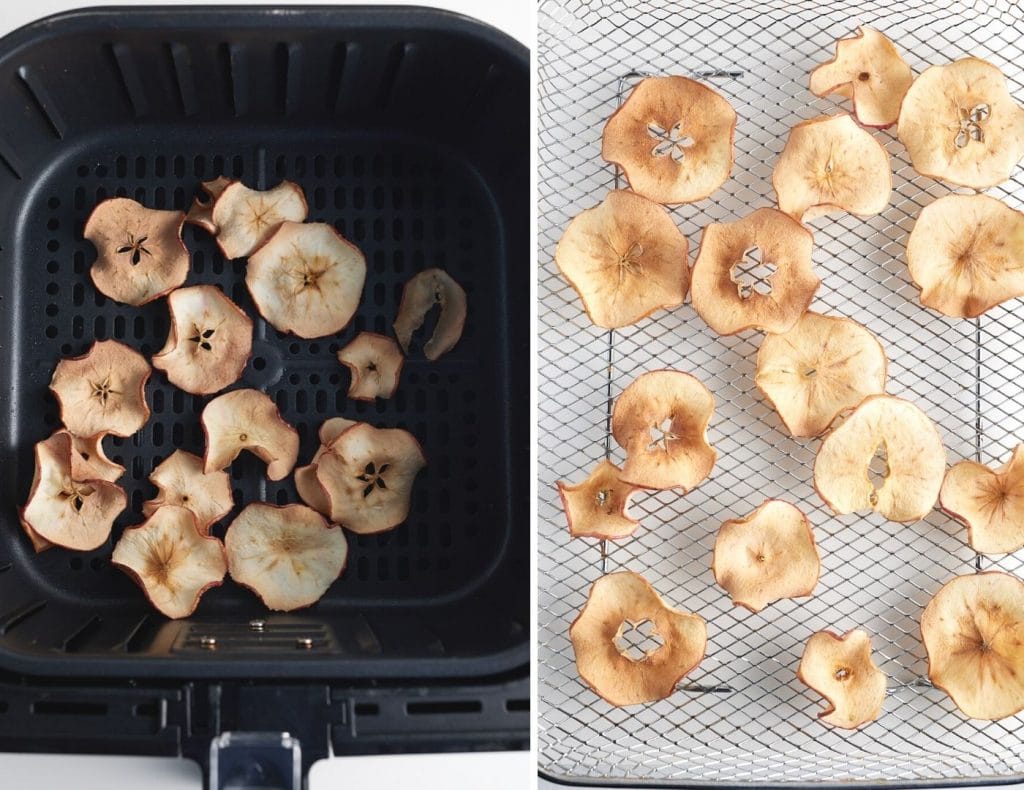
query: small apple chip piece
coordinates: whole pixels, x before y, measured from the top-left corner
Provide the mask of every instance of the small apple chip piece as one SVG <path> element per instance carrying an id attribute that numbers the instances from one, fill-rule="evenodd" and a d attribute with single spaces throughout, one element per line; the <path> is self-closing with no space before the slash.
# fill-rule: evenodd
<path id="1" fill-rule="evenodd" d="M 159 490 L 156 497 L 143 503 L 141 512 L 149 518 L 160 506 L 169 505 L 183 507 L 191 511 L 196 521 L 197 528 L 202 535 L 209 535 L 211 525 L 229 513 L 234 504 L 229 474 L 225 471 L 204 472 L 203 459 L 191 453 L 178 449 L 156 467 L 148 478 Z"/>
<path id="2" fill-rule="evenodd" d="M 887 395 L 867 396 L 844 422 L 823 438 L 814 463 L 814 485 L 822 499 L 838 515 L 873 509 L 892 521 L 911 522 L 923 518 L 935 505 L 945 472 L 945 450 L 934 423 L 915 405 L 905 400 Z M 872 469 L 875 465 L 885 467 L 874 473 L 879 481 L 872 480 Z"/>
<path id="3" fill-rule="evenodd" d="M 321 444 L 308 465 L 297 467 L 294 472 L 294 479 L 297 492 L 302 500 L 311 507 L 324 515 L 329 515 L 331 506 L 327 493 L 316 476 L 317 465 L 321 456 L 332 442 L 346 429 L 358 423 L 341 417 L 335 417 L 324 421 L 318 433 Z"/>
<path id="4" fill-rule="evenodd" d="M 808 307 L 820 284 L 811 262 L 812 234 L 797 221 L 776 209 L 762 208 L 735 222 L 709 224 L 704 230 L 692 274 L 691 295 L 694 308 L 709 327 L 720 334 L 729 335 L 753 328 L 775 333 L 788 331 Z M 759 270 L 772 271 L 763 282 L 745 282 L 742 278 Z"/>
<path id="5" fill-rule="evenodd" d="M 227 529 L 225 540 L 229 573 L 235 581 L 256 593 L 270 610 L 291 611 L 310 606 L 317 602 L 342 572 L 346 563 L 348 548 L 343 531 L 336 525 L 329 525 L 319 513 L 303 505 L 274 506 L 264 503 L 251 503 L 243 509 Z"/>
<path id="6" fill-rule="evenodd" d="M 569 629 L 579 675 L 593 691 L 614 706 L 628 706 L 661 700 L 671 695 L 679 681 L 698 666 L 704 657 L 707 641 L 706 623 L 700 616 L 668 607 L 645 578 L 633 572 L 617 572 L 600 577 L 592 586 L 586 604 Z M 625 630 L 648 622 L 654 625 L 649 636 L 661 638 L 662 644 L 638 658 L 631 657 L 619 644 Z"/>
<path id="7" fill-rule="evenodd" d="M 112 461 L 106 456 L 102 443 L 105 434 L 98 434 L 88 437 L 81 437 L 67 432 L 72 442 L 72 476 L 76 479 L 98 479 L 116 483 L 125 472 L 125 467 Z M 55 433 L 66 432 L 63 428 Z"/>
<path id="8" fill-rule="evenodd" d="M 332 226 L 324 223 L 310 223 L 284 222 L 263 246 L 249 258 L 246 273 L 246 284 L 261 315 L 279 331 L 292 333 L 302 338 L 317 338 L 339 332 L 350 322 L 359 304 L 366 275 L 366 259 L 358 248 L 339 234 Z"/>
<path id="9" fill-rule="evenodd" d="M 728 101 L 712 89 L 694 80 L 680 76 L 646 77 L 634 89 L 605 125 L 602 141 L 602 158 L 622 168 L 633 191 L 658 203 L 691 203 L 708 197 L 728 179 L 733 165 L 733 146 L 737 115 Z"/>
<path id="10" fill-rule="evenodd" d="M 833 59 L 817 67 L 810 75 L 810 91 L 820 97 L 833 93 L 852 100 L 854 115 L 861 124 L 878 128 L 888 127 L 898 120 L 902 101 L 913 80 L 913 73 L 891 41 L 883 34 L 871 28 L 861 26 L 854 37 L 836 41 L 836 54 Z"/>
<path id="11" fill-rule="evenodd" d="M 76 477 L 71 435 L 65 431 L 60 431 L 35 445 L 35 469 L 33 483 L 29 498 L 21 513 L 21 522 L 37 551 L 45 550 L 51 544 L 74 550 L 85 551 L 96 549 L 108 539 L 114 521 L 127 505 L 126 495 L 122 488 L 105 480 Z"/>
<path id="12" fill-rule="evenodd" d="M 271 480 L 281 480 L 291 472 L 297 459 L 299 440 L 297 431 L 282 418 L 276 404 L 265 394 L 253 389 L 232 390 L 211 400 L 203 409 L 201 420 L 206 436 L 206 448 L 204 470 L 206 474 L 225 469 L 244 449 L 252 452 L 267 464 L 266 475 Z"/>
<path id="13" fill-rule="evenodd" d="M 251 352 L 253 325 L 251 319 L 215 285 L 202 285 L 174 290 L 168 297 L 171 325 L 167 340 L 162 350 L 153 357 L 153 366 L 166 372 L 169 381 L 184 391 L 195 394 L 212 394 L 234 383 L 241 377 Z"/>
<path id="14" fill-rule="evenodd" d="M 427 463 L 421 448 L 414 436 L 403 429 L 379 429 L 365 423 L 358 423 L 341 432 L 317 460 L 316 475 L 327 494 L 330 504 L 330 520 L 357 534 L 372 534 L 392 529 L 405 521 L 410 509 L 413 484 L 416 476 Z"/>
<path id="15" fill-rule="evenodd" d="M 140 525 L 126 529 L 114 549 L 111 561 L 137 583 L 155 608 L 169 618 L 177 619 L 189 616 L 194 612 L 203 594 L 209 589 L 221 585 L 228 566 L 223 546 L 217 538 L 202 535 L 197 528 L 192 512 L 184 507 L 165 505 L 158 508 Z"/>
<path id="16" fill-rule="evenodd" d="M 682 488 L 688 492 L 709 476 L 718 455 L 706 440 L 707 428 L 714 411 L 714 398 L 708 389 L 693 375 L 673 370 L 657 370 L 644 373 L 623 390 L 614 406 L 611 422 L 612 435 L 627 454 L 621 475 L 622 480 L 638 487 L 653 489 Z"/>
<path id="17" fill-rule="evenodd" d="M 772 180 L 780 209 L 800 221 L 807 221 L 830 213 L 845 212 L 863 217 L 878 214 L 889 205 L 892 188 L 892 175 L 888 152 L 869 132 L 857 125 L 852 116 L 845 114 L 837 116 L 826 116 L 802 121 L 793 127 L 773 171 Z"/>
<path id="18" fill-rule="evenodd" d="M 885 698 L 887 682 L 886 676 L 872 660 L 870 636 L 860 628 L 848 632 L 841 637 L 830 631 L 821 631 L 812 635 L 805 646 L 797 674 L 798 679 L 825 698 L 829 707 L 817 715 L 824 723 L 846 729 L 855 729 L 878 718 Z"/>
<path id="19" fill-rule="evenodd" d="M 90 270 L 90 275 L 98 290 L 115 301 L 134 306 L 140 306 L 160 297 L 181 285 L 186 279 L 190 266 L 189 254 L 181 238 L 181 232 L 185 217 L 183 212 L 148 209 L 135 201 L 125 198 L 112 198 L 101 202 L 94 209 L 85 223 L 83 236 L 96 247 L 98 255 Z"/>
<path id="20" fill-rule="evenodd" d="M 616 540 L 633 535 L 640 522 L 628 516 L 626 511 L 631 497 L 639 488 L 621 480 L 619 467 L 607 460 L 602 460 L 592 470 L 585 480 L 573 485 L 558 480 L 557 486 L 568 523 L 571 537 L 589 537 Z"/>
<path id="21" fill-rule="evenodd" d="M 766 336 L 758 352 L 755 383 L 775 408 L 786 427 L 794 437 L 812 437 L 822 434 L 841 413 L 853 408 L 869 395 L 883 393 L 885 389 L 887 361 L 883 348 L 876 337 L 864 327 L 850 319 L 823 315 L 807 311 L 788 332 Z"/>
<path id="22" fill-rule="evenodd" d="M 930 66 L 913 82 L 904 99 L 897 128 L 898 136 L 905 146 L 914 169 L 923 175 L 975 189 L 983 189 L 1007 181 L 1024 154 L 1024 108 L 1017 104 L 1010 94 L 1006 78 L 996 66 L 976 58 L 968 57 L 948 64 Z"/>
<path id="23" fill-rule="evenodd" d="M 72 434 L 88 437 L 109 433 L 124 438 L 139 431 L 149 418 L 150 410 L 145 399 L 145 385 L 151 373 L 150 365 L 143 356 L 133 349 L 117 341 L 106 340 L 95 342 L 85 355 L 61 360 L 55 368 L 49 387 L 59 402 L 62 421 Z"/>
<path id="24" fill-rule="evenodd" d="M 971 718 L 990 720 L 1008 718 L 1024 710 L 1024 582 L 1008 573 L 990 571 L 956 577 L 943 586 L 927 605 L 921 618 L 921 632 L 929 663 L 929 678 L 934 685 L 947 693 L 964 714 Z"/>
<path id="25" fill-rule="evenodd" d="M 1000 303 L 1024 294 L 1024 214 L 989 196 L 951 194 L 938 199 L 923 209 L 910 234 L 906 251 L 909 273 L 921 290 L 920 298 L 923 305 L 951 317 L 975 318 Z"/>
<path id="26" fill-rule="evenodd" d="M 940 491 L 941 508 L 968 526 L 968 543 L 978 553 L 997 554 L 1014 552 L 1024 547 L 1024 444 L 1017 444 L 1006 464 L 994 470 L 975 461 L 965 460 L 954 464 L 947 472 Z"/>
<path id="27" fill-rule="evenodd" d="M 214 179 L 201 183 L 201 189 L 204 195 L 195 197 L 191 206 L 186 215 L 185 221 L 203 228 L 212 235 L 216 235 L 218 231 L 212 215 L 214 205 L 216 201 L 227 187 L 236 182 L 222 175 Z"/>
<path id="28" fill-rule="evenodd" d="M 820 560 L 811 527 L 805 515 L 791 503 L 769 499 L 744 519 L 724 521 L 718 533 L 713 553 L 712 570 L 716 582 L 730 594 L 734 603 L 756 613 L 778 599 L 811 596 L 818 581 L 820 570 Z"/>
<path id="29" fill-rule="evenodd" d="M 284 222 L 303 223 L 307 216 L 308 208 L 302 188 L 290 181 L 284 181 L 269 190 L 254 190 L 235 180 L 224 187 L 213 203 L 210 215 L 210 222 L 215 230 L 217 242 L 225 258 L 232 259 L 249 256 L 262 246 Z"/>
<path id="30" fill-rule="evenodd" d="M 372 401 L 378 398 L 390 398 L 397 388 L 404 359 L 402 352 L 395 340 L 380 334 L 363 331 L 337 353 L 338 360 L 350 370 L 351 380 L 347 396 L 357 400 Z"/>
<path id="31" fill-rule="evenodd" d="M 662 206 L 630 191 L 611 191 L 599 206 L 583 211 L 570 222 L 556 249 L 555 262 L 562 274 L 579 294 L 588 316 L 595 325 L 605 328 L 617 328 L 633 324 L 659 309 L 668 309 L 681 305 L 689 288 L 688 241 Z"/>
<path id="32" fill-rule="evenodd" d="M 440 309 L 437 322 L 431 337 L 423 344 L 424 355 L 428 360 L 435 361 L 454 347 L 461 337 L 466 319 L 467 308 L 465 291 L 448 273 L 440 269 L 432 268 L 416 274 L 405 283 L 396 319 L 393 326 L 398 341 L 404 352 L 408 355 L 413 333 L 422 326 L 427 314 L 436 306 Z"/>

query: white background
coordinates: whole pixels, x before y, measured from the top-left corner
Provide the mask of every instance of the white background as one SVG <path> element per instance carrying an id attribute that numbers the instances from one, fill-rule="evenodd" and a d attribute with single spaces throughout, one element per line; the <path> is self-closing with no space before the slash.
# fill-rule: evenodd
<path id="1" fill-rule="evenodd" d="M 536 766 L 528 751 L 495 754 L 402 756 L 333 759 L 316 764 L 310 774 L 309 790 L 344 788 L 348 790 L 406 788 L 417 790 L 522 790 L 531 786 Z M 0 755 L 0 787 L 9 790 L 68 788 L 83 790 L 195 790 L 201 786 L 199 770 L 192 762 L 174 759 L 63 755 Z M 423 5 L 441 8 L 477 17 L 531 46 L 534 38 L 533 0 L 364 0 L 382 5 Z M 34 0 L 30 2 L 8 2 L 0 5 L 0 36 L 43 16 L 86 5 L 89 1 Z M 98 0 L 93 4 L 116 5 L 147 4 L 142 0 L 134 3 Z M 190 4 L 166 0 L 159 5 L 183 5 Z M 223 5 L 253 4 L 220 0 Z M 306 0 L 302 0 L 303 4 L 329 4 Z M 333 4 L 344 5 L 344 0 L 335 0 Z"/>

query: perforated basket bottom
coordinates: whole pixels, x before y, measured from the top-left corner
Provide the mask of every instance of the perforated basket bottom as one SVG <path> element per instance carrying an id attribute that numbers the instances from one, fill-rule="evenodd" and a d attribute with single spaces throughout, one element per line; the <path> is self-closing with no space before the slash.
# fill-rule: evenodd
<path id="1" fill-rule="evenodd" d="M 16 495 L 23 500 L 32 476 L 32 445 L 58 426 L 58 410 L 46 387 L 58 358 L 84 353 L 95 339 L 116 338 L 148 355 L 163 347 L 169 322 L 164 300 L 137 309 L 114 303 L 97 292 L 87 273 L 96 252 L 80 233 L 93 205 L 107 196 L 126 195 L 154 208 L 188 208 L 199 181 L 224 173 L 264 188 L 288 177 L 303 186 L 310 205 L 309 220 L 329 222 L 364 251 L 369 269 L 363 301 L 352 324 L 338 335 L 310 341 L 284 335 L 257 319 L 253 356 L 240 384 L 266 390 L 301 436 L 300 464 L 310 457 L 318 442 L 317 427 L 334 414 L 408 429 L 422 442 L 429 464 L 416 481 L 411 518 L 396 531 L 377 536 L 350 536 L 349 569 L 318 606 L 426 605 L 457 598 L 494 567 L 506 539 L 507 519 L 492 517 L 503 510 L 508 425 L 487 406 L 504 397 L 504 367 L 493 360 L 503 346 L 494 316 L 501 314 L 502 280 L 477 262 L 500 260 L 498 219 L 485 184 L 457 155 L 386 133 L 339 135 L 337 131 L 254 129 L 247 132 L 192 127 L 139 134 L 136 130 L 107 131 L 100 139 L 70 145 L 39 182 L 24 210 L 24 248 L 17 253 L 27 264 L 20 291 L 10 297 L 5 312 L 18 385 L 11 402 L 18 461 Z M 156 492 L 146 478 L 156 464 L 178 447 L 201 454 L 205 443 L 198 415 L 209 398 L 188 395 L 168 384 L 163 373 L 155 370 L 145 393 L 154 413 L 142 432 L 126 440 L 107 439 L 108 454 L 129 468 L 124 480 L 130 507 L 117 523 L 110 542 L 94 552 L 79 554 L 54 550 L 35 557 L 17 530 L 5 535 L 11 555 L 32 566 L 43 597 L 60 595 L 91 603 L 97 613 L 149 608 L 134 584 L 107 564 L 111 548 L 124 526 L 140 521 L 140 504 Z M 361 403 L 346 398 L 349 375 L 334 354 L 361 330 L 390 334 L 403 283 L 415 272 L 431 266 L 444 267 L 467 289 L 470 309 L 463 337 L 454 351 L 435 364 L 415 353 L 407 360 L 396 396 L 386 401 Z M 244 285 L 244 261 L 225 262 L 210 236 L 187 225 L 184 238 L 193 258 L 188 283 L 216 283 L 253 318 L 259 317 Z M 258 499 L 280 504 L 299 501 L 291 481 L 267 482 L 262 463 L 245 453 L 231 468 L 237 507 Z M 205 597 L 198 614 L 261 611 L 252 594 L 228 582 Z"/>
<path id="2" fill-rule="evenodd" d="M 539 768 L 554 777 L 598 783 L 945 781 L 1024 774 L 1024 718 L 990 723 L 966 720 L 943 693 L 930 687 L 918 627 L 922 608 L 946 580 L 980 567 L 1022 572 L 1021 555 L 976 559 L 962 527 L 937 511 L 919 523 L 903 526 L 874 516 L 833 517 L 809 484 L 818 440 L 792 440 L 752 382 L 759 334 L 718 337 L 686 305 L 609 334 L 592 326 L 551 260 L 555 246 L 568 220 L 623 183 L 599 155 L 602 125 L 641 72 L 699 75 L 730 100 L 739 113 L 733 177 L 709 199 L 671 212 L 695 250 L 702 227 L 775 203 L 769 176 L 791 126 L 799 120 L 846 109 L 830 99 L 815 99 L 806 88 L 808 71 L 831 56 L 833 42 L 865 23 L 890 33 L 915 71 L 971 52 L 1002 67 L 1018 100 L 1024 100 L 1021 9 L 1007 4 L 912 2 L 831 3 L 783 2 L 672 3 L 552 0 L 541 3 L 539 44 L 540 114 L 539 729 Z M 828 217 L 813 221 L 815 264 L 823 282 L 811 309 L 854 318 L 879 335 L 891 360 L 889 392 L 918 403 L 938 425 L 951 461 L 976 457 L 987 464 L 1004 460 L 1021 437 L 1024 399 L 1024 304 L 1008 302 L 977 321 L 950 320 L 920 307 L 903 258 L 905 240 L 922 206 L 951 190 L 912 171 L 892 130 L 874 133 L 892 155 L 895 189 L 891 205 L 877 218 Z M 578 482 L 604 454 L 608 404 L 641 372 L 662 367 L 692 371 L 714 392 L 717 409 L 708 435 L 720 458 L 711 478 L 686 497 L 670 492 L 638 495 L 634 509 L 643 523 L 634 538 L 608 545 L 605 564 L 596 541 L 570 540 L 554 485 L 560 479 Z M 567 631 L 596 577 L 623 568 L 644 574 L 670 604 L 701 614 L 709 624 L 708 656 L 674 695 L 661 703 L 621 710 L 604 703 L 578 679 Z M 773 495 L 797 504 L 812 521 L 822 558 L 822 576 L 813 598 L 779 602 L 757 615 L 733 606 L 708 569 L 716 532 L 723 520 L 746 514 Z M 816 720 L 824 701 L 794 678 L 804 643 L 813 631 L 859 627 L 872 632 L 876 660 L 890 681 L 882 718 L 853 733 L 831 729 Z M 1021 208 L 1024 180 L 1019 169 L 1013 181 L 989 193 Z M 612 460 L 622 462 L 622 452 L 612 443 Z"/>

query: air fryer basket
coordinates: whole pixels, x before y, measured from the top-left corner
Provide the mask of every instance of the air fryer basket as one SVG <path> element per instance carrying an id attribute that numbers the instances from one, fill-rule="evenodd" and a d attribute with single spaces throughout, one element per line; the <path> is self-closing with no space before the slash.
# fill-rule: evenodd
<path id="1" fill-rule="evenodd" d="M 834 41 L 867 24 L 890 34 L 915 71 L 973 53 L 1002 67 L 1018 101 L 1024 101 L 1024 11 L 1017 3 L 913 0 L 820 3 L 809 0 L 731 0 L 716 2 L 542 0 L 539 23 L 540 122 L 539 725 L 539 770 L 554 779 L 582 784 L 944 783 L 1020 780 L 1024 774 L 1024 717 L 989 723 L 967 719 L 929 681 L 918 625 L 922 608 L 943 583 L 956 575 L 994 567 L 1020 575 L 1024 556 L 977 557 L 966 544 L 966 529 L 938 511 L 917 524 L 901 525 L 873 516 L 833 517 L 809 484 L 818 440 L 793 440 L 752 383 L 759 334 L 718 337 L 686 306 L 609 333 L 593 327 L 551 258 L 567 221 L 625 181 L 599 154 L 603 123 L 643 74 L 687 74 L 705 81 L 728 98 L 739 113 L 733 177 L 709 199 L 671 211 L 694 250 L 705 224 L 733 219 L 774 202 L 769 174 L 790 128 L 798 120 L 848 109 L 833 98 L 817 99 L 806 90 L 809 70 L 832 56 Z M 1024 305 L 1017 299 L 973 321 L 949 319 L 921 307 L 903 259 L 906 237 L 922 207 L 951 189 L 914 172 L 892 130 L 874 132 L 892 156 L 895 189 L 891 205 L 877 217 L 832 216 L 813 221 L 815 265 L 824 282 L 811 309 L 851 317 L 878 334 L 890 358 L 890 393 L 915 401 L 937 423 L 951 461 L 964 458 L 1001 463 L 1024 434 Z M 570 539 L 554 485 L 558 479 L 577 481 L 606 454 L 619 463 L 623 454 L 607 435 L 607 414 L 614 399 L 639 373 L 664 366 L 694 372 L 715 394 L 716 412 L 708 435 L 720 458 L 711 478 L 687 496 L 666 492 L 638 496 L 634 510 L 643 517 L 636 536 L 617 543 Z M 620 568 L 643 573 L 668 602 L 708 619 L 708 656 L 670 699 L 622 711 L 603 702 L 578 679 L 567 631 L 595 578 Z M 709 573 L 711 550 L 721 521 L 744 515 L 772 495 L 797 503 L 813 523 L 822 557 L 822 576 L 813 598 L 781 601 L 756 615 L 734 606 Z M 855 732 L 833 730 L 815 719 L 824 702 L 794 678 L 802 647 L 813 631 L 860 627 L 872 633 L 876 659 L 890 680 L 882 718 Z M 1024 203 L 1024 173 L 1018 168 L 1012 181 L 987 191 L 1017 209 Z"/>

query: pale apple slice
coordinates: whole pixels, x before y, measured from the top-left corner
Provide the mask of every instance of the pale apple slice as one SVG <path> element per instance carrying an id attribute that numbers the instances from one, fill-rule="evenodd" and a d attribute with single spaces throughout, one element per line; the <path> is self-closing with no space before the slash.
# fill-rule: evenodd
<path id="1" fill-rule="evenodd" d="M 969 544 L 978 553 L 997 554 L 1014 552 L 1024 547 L 1024 445 L 1017 444 L 1006 464 L 994 470 L 975 461 L 965 460 L 954 464 L 947 472 L 940 491 L 940 506 L 967 526 Z"/>
<path id="2" fill-rule="evenodd" d="M 160 463 L 149 476 L 149 480 L 158 488 L 158 495 L 142 504 L 143 516 L 149 517 L 160 507 L 168 504 L 183 507 L 192 512 L 201 535 L 209 535 L 212 524 L 227 515 L 235 504 L 229 474 L 223 471 L 204 472 L 203 459 L 179 448 Z"/>
<path id="3" fill-rule="evenodd" d="M 98 434 L 87 437 L 83 437 L 67 432 L 71 439 L 72 445 L 72 476 L 76 479 L 98 479 L 116 483 L 126 471 L 125 467 L 112 461 L 106 456 L 102 443 L 105 434 Z"/>
<path id="4" fill-rule="evenodd" d="M 435 361 L 453 348 L 461 338 L 467 315 L 467 303 L 465 291 L 448 273 L 440 269 L 434 268 L 419 272 L 404 284 L 397 316 L 393 328 L 404 353 L 409 354 L 413 333 L 421 327 L 428 313 L 436 306 L 440 310 L 432 336 L 423 344 L 424 355 L 428 360 Z"/>
<path id="5" fill-rule="evenodd" d="M 185 221 L 203 228 L 212 235 L 216 235 L 218 231 L 212 215 L 214 203 L 228 186 L 236 182 L 222 175 L 214 179 L 201 183 L 202 196 L 198 195 L 193 199 L 193 203 L 186 215 Z"/>
<path id="6" fill-rule="evenodd" d="M 224 469 L 234 461 L 243 449 L 252 452 L 267 464 L 266 475 L 271 480 L 281 480 L 291 472 L 297 459 L 299 440 L 297 431 L 282 418 L 275 403 L 265 394 L 253 389 L 240 389 L 223 394 L 210 401 L 203 410 L 201 420 L 206 436 L 206 447 L 204 470 L 207 474 Z"/>
<path id="7" fill-rule="evenodd" d="M 302 500 L 312 508 L 324 515 L 329 515 L 331 507 L 329 496 L 316 475 L 318 461 L 331 443 L 347 428 L 357 424 L 355 421 L 340 417 L 335 417 L 324 421 L 319 430 L 320 444 L 309 464 L 296 468 L 294 472 L 294 479 L 297 492 Z"/>
<path id="8" fill-rule="evenodd" d="M 621 469 L 607 460 L 601 460 L 591 471 L 585 480 L 573 485 L 560 481 L 556 483 L 568 523 L 569 532 L 572 537 L 588 537 L 615 540 L 626 538 L 633 534 L 640 522 L 626 514 L 631 497 L 641 489 L 620 479 Z"/>
<path id="9" fill-rule="evenodd" d="M 397 389 L 400 375 L 404 360 L 401 349 L 394 339 L 373 332 L 362 332 L 337 353 L 338 360 L 349 369 L 351 376 L 348 396 L 356 400 L 373 401 L 378 398 L 386 399 L 391 397 Z"/>
<path id="10" fill-rule="evenodd" d="M 210 223 L 215 229 L 217 242 L 225 258 L 232 259 L 249 256 L 259 249 L 278 229 L 284 222 L 303 223 L 307 216 L 308 208 L 302 188 L 290 181 L 284 181 L 269 190 L 252 190 L 237 180 L 224 186 L 214 201 L 210 214 Z"/>
<path id="11" fill-rule="evenodd" d="M 812 635 L 805 646 L 797 674 L 798 679 L 827 699 L 828 707 L 817 715 L 824 723 L 844 729 L 855 729 L 877 719 L 881 713 L 886 693 L 887 679 L 872 660 L 870 636 L 862 629 L 854 629 L 841 636 L 829 631 L 821 631 Z"/>

